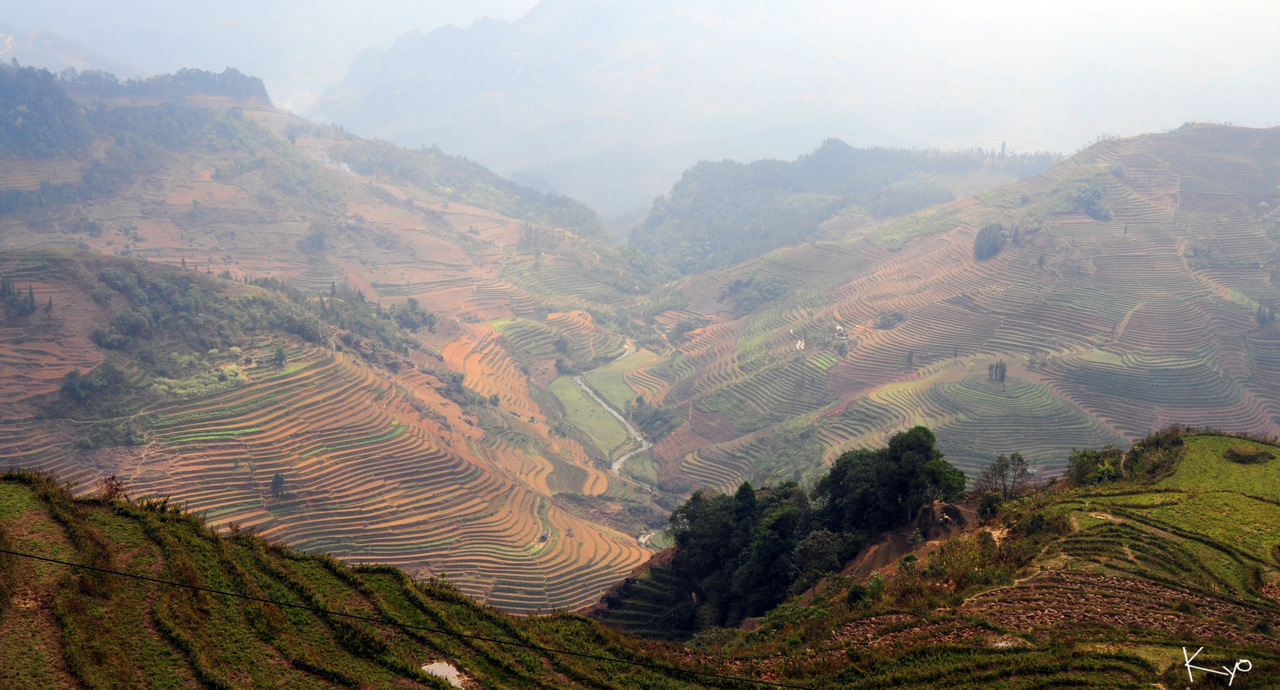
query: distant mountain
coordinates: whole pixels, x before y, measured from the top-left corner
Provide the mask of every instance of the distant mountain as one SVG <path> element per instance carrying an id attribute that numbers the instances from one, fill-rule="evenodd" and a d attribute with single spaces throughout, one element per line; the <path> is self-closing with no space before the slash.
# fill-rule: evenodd
<path id="1" fill-rule="evenodd" d="M 869 222 L 906 214 L 957 199 L 957 190 L 973 185 L 977 178 L 992 186 L 1037 174 L 1057 162 L 1058 157 L 1047 154 L 1006 156 L 1002 153 L 917 151 L 890 149 L 855 149 L 835 139 L 825 141 L 820 148 L 792 162 L 761 160 L 746 164 L 731 161 L 703 162 L 688 170 L 668 194 L 657 198 L 643 224 L 630 233 L 630 245 L 688 274 L 738 263 L 776 248 L 806 241 L 819 232 L 820 225 L 843 210 L 864 216 Z"/>
<path id="2" fill-rule="evenodd" d="M 14 60 L 23 65 L 44 68 L 57 73 L 69 68 L 81 71 L 89 70 L 109 72 L 123 79 L 145 76 L 145 69 L 96 53 L 77 41 L 65 38 L 53 32 L 22 32 L 0 23 L 0 60 L 7 62 Z"/>
<path id="3" fill-rule="evenodd" d="M 307 111 L 310 117 L 412 147 L 435 143 L 503 173 L 539 174 L 561 193 L 583 200 L 609 218 L 644 207 L 698 160 L 794 158 L 829 136 L 860 146 L 965 148 L 1074 151 L 1105 133 L 1125 135 L 1172 129 L 1190 120 L 1270 126 L 1280 96 L 1245 79 L 1223 79 L 1243 64 L 1276 65 L 1275 44 L 1258 33 L 1275 14 L 1275 8 L 1224 8 L 1209 20 L 1190 6 L 1169 9 L 1154 25 L 1149 14 L 1132 8 L 1110 13 L 1103 32 L 1091 12 L 1063 13 L 1049 32 L 1032 6 L 1010 6 L 998 13 L 975 12 L 963 4 L 933 3 L 915 6 L 800 0 L 784 3 L 689 0 L 619 1 L 543 0 L 522 18 L 405 34 L 386 49 L 370 49 Z"/>
<path id="4" fill-rule="evenodd" d="M 386 50 L 369 50 L 354 61 L 346 78 L 332 86 L 308 114 L 316 120 L 338 122 L 362 135 L 384 137 L 407 147 L 435 143 L 500 170 L 539 174 L 562 193 L 579 198 L 611 217 L 648 204 L 697 159 L 752 159 L 772 155 L 797 155 L 812 146 L 815 136 L 840 136 L 859 143 L 900 144 L 905 140 L 887 135 L 838 105 L 839 96 L 815 91 L 812 79 L 800 78 L 813 54 L 783 60 L 757 48 L 771 41 L 775 27 L 759 17 L 756 5 L 718 2 L 684 3 L 668 0 L 646 3 L 545 0 L 517 22 L 481 20 L 466 28 L 446 27 L 427 34 L 407 33 Z"/>

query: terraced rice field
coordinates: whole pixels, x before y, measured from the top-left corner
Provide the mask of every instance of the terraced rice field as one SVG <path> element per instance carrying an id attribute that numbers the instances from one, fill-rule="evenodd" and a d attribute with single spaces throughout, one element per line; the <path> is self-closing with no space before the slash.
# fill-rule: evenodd
<path id="1" fill-rule="evenodd" d="M 686 319 L 710 324 L 692 331 L 675 356 L 622 373 L 634 391 L 646 384 L 668 407 L 691 403 L 696 413 L 723 415 L 742 441 L 814 414 L 830 460 L 844 448 L 877 442 L 916 421 L 934 424 L 950 457 L 971 471 L 1001 452 L 1021 451 L 1043 474 L 1061 470 L 1071 447 L 1124 442 L 1171 423 L 1213 426 L 1264 435 L 1280 434 L 1280 338 L 1274 325 L 1258 326 L 1258 308 L 1280 309 L 1268 264 L 1280 251 L 1273 215 L 1279 182 L 1280 130 L 1247 130 L 1203 125 L 1168 133 L 1103 142 L 1038 177 L 841 241 L 780 250 L 719 275 L 690 277 L 683 286 L 690 307 L 657 315 L 662 328 Z M 668 458 L 666 445 L 654 451 L 694 482 L 719 486 L 761 470 L 760 460 L 725 452 L 727 440 L 693 419 L 694 434 L 680 433 L 682 456 Z M 753 314 L 726 321 L 718 298 L 732 281 L 767 275 L 789 280 L 793 294 Z M 1056 184 L 1083 176 L 1099 187 L 1112 216 L 1106 220 L 1052 210 Z M 995 221 L 1021 233 L 994 258 L 976 262 L 971 251 L 978 228 Z M 1007 361 L 1011 379 L 995 391 L 985 385 L 985 365 Z M 839 324 L 844 337 L 822 343 L 811 336 Z M 876 328 L 880 316 L 895 311 L 906 316 L 890 328 Z"/>
<path id="2" fill-rule="evenodd" d="M 73 160 L 6 160 L 0 161 L 0 190 L 35 190 L 46 184 L 54 185 L 80 182 L 83 175 L 83 165 Z"/>
<path id="3" fill-rule="evenodd" d="M 307 551 L 327 551 L 351 562 L 392 563 L 418 576 L 449 574 L 467 593 L 507 610 L 520 611 L 581 606 L 645 558 L 645 551 L 630 538 L 565 514 L 537 492 L 484 468 L 445 446 L 405 401 L 395 382 L 337 352 L 313 350 L 290 352 L 291 367 L 259 366 L 248 371 L 254 384 L 211 398 L 147 410 L 154 419 L 151 444 L 132 453 L 117 473 L 134 494 L 168 495 L 202 514 L 214 525 L 238 524 Z M 35 449 L 22 443 L 22 426 L 0 426 L 0 462 L 67 472 L 70 479 L 95 473 L 76 470 L 70 453 Z M 269 488 L 276 472 L 285 477 L 285 496 L 273 497 Z M 526 472 L 532 484 L 545 483 L 547 472 L 537 467 Z M 66 447 L 44 438 L 45 446 Z"/>

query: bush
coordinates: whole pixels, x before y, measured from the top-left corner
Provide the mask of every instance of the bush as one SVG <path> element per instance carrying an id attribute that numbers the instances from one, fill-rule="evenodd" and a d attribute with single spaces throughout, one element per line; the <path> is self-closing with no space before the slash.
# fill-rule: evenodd
<path id="1" fill-rule="evenodd" d="M 1263 463 L 1270 459 L 1274 458 L 1274 454 L 1260 446 L 1245 443 L 1232 446 L 1222 453 L 1227 460 L 1241 464 L 1254 464 Z"/>
<path id="2" fill-rule="evenodd" d="M 1111 444 L 1105 444 L 1102 449 L 1073 450 L 1068 459 L 1068 468 L 1065 475 L 1078 485 L 1091 485 L 1118 479 L 1121 460 L 1123 454 Z"/>
<path id="3" fill-rule="evenodd" d="M 882 330 L 889 330 L 899 325 L 907 320 L 907 313 L 899 310 L 883 312 L 878 314 L 875 323 L 875 328 Z"/>
<path id="4" fill-rule="evenodd" d="M 977 516 L 983 522 L 988 522 L 997 516 L 1000 508 L 1004 501 L 1001 495 L 993 492 L 986 492 L 980 497 L 977 510 Z"/>

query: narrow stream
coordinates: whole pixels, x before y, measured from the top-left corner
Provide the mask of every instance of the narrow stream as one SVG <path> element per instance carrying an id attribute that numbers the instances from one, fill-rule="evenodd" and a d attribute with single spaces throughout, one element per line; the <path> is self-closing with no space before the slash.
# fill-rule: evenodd
<path id="1" fill-rule="evenodd" d="M 615 459 L 612 464 L 611 471 L 617 475 L 627 459 L 639 453 L 646 451 L 652 446 L 628 420 L 598 395 L 583 380 L 584 374 L 573 376 L 575 383 L 604 409 L 621 422 L 628 433 L 641 443 L 641 447 L 631 451 Z"/>

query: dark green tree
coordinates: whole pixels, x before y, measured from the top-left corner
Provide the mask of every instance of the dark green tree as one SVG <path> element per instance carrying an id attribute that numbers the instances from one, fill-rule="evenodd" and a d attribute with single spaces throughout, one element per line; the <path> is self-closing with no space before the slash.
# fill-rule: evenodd
<path id="1" fill-rule="evenodd" d="M 271 493 L 274 498 L 279 498 L 284 494 L 285 484 L 285 480 L 283 475 L 281 472 L 277 471 L 273 476 L 271 483 Z"/>
<path id="2" fill-rule="evenodd" d="M 976 236 L 974 244 L 974 259 L 982 260 L 994 256 L 999 253 L 1006 243 L 1007 235 L 1005 228 L 996 222 L 983 227 Z"/>

